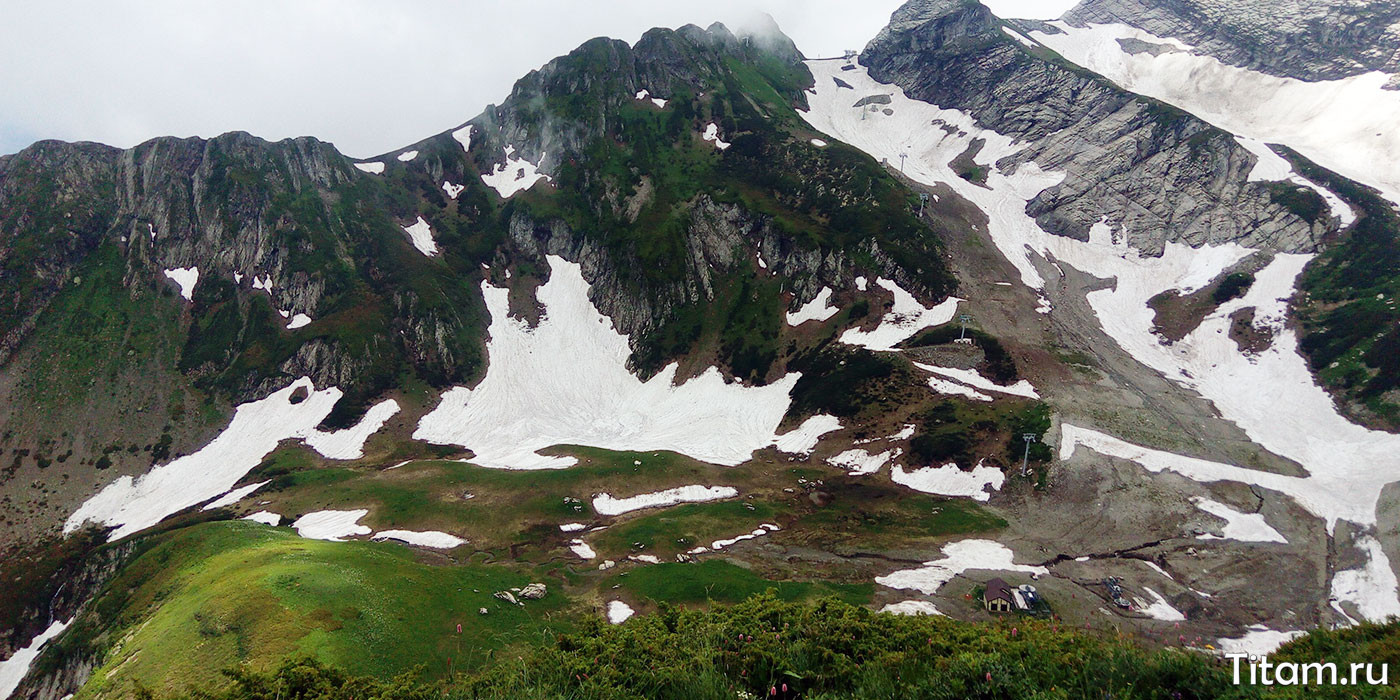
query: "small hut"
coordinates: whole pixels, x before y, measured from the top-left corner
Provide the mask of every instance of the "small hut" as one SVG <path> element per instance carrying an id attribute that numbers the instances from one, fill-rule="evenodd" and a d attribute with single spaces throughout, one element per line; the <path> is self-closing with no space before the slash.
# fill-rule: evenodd
<path id="1" fill-rule="evenodd" d="M 1008 612 L 1014 610 L 1016 605 L 1011 588 L 1005 581 L 999 578 L 994 578 L 987 582 L 983 596 L 984 604 L 989 612 Z"/>

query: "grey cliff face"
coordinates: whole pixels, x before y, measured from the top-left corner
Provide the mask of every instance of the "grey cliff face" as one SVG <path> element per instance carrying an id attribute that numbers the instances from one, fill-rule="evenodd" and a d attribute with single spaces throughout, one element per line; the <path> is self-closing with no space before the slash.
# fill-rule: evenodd
<path id="1" fill-rule="evenodd" d="M 1268 189 L 1246 179 L 1257 159 L 1229 135 L 1178 109 L 1122 91 L 1105 79 L 1031 52 L 1003 34 L 1001 22 L 982 5 L 940 0 L 914 0 L 897 12 L 891 26 L 867 46 L 860 59 L 876 79 L 901 86 L 911 97 L 969 113 L 983 126 L 1028 142 L 1025 150 L 996 164 L 1007 170 L 1032 160 L 1047 170 L 1065 172 L 1064 181 L 1036 196 L 1027 209 L 1047 231 L 1085 240 L 1090 227 L 1105 215 L 1115 228 L 1125 231 L 1131 244 L 1148 255 L 1159 255 L 1168 241 L 1197 245 L 1230 242 L 1288 252 L 1313 252 L 1322 238 L 1337 227 L 1334 221 L 1308 222 L 1271 200 Z"/>
<path id="2" fill-rule="evenodd" d="M 1225 63 L 1280 76 L 1309 81 L 1334 80 L 1372 71 L 1400 74 L 1400 0 L 1085 0 L 1062 18 L 1073 25 L 1124 23 L 1160 36 L 1176 38 L 1194 46 L 1197 52 L 1214 57 Z"/>

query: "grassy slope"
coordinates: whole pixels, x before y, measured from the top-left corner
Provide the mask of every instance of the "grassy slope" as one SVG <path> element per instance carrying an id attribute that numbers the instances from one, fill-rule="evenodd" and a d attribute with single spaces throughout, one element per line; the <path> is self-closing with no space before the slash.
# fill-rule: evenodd
<path id="1" fill-rule="evenodd" d="M 552 594 L 523 608 L 492 599 L 492 592 L 534 581 L 528 572 L 501 565 L 432 566 L 415 560 L 415 551 L 392 544 L 357 542 L 337 543 L 302 539 L 289 531 L 236 520 L 195 526 L 167 536 L 124 570 L 96 602 L 95 610 L 111 631 L 93 636 L 93 618 L 85 618 L 62 645 L 75 648 L 84 642 L 106 649 L 105 659 L 82 693 L 86 697 L 127 694 L 135 682 L 166 691 L 210 682 L 214 670 L 245 663 L 265 669 L 287 654 L 306 653 L 359 674 L 389 676 L 424 664 L 429 678 L 484 662 L 496 650 L 533 636 L 549 624 L 550 615 L 569 604 L 562 595 Z M 490 615 L 478 615 L 479 607 L 489 608 Z"/>
<path id="2" fill-rule="evenodd" d="M 1359 220 L 1310 263 L 1298 281 L 1301 295 L 1294 307 L 1302 327 L 1300 347 L 1323 385 L 1361 409 L 1365 422 L 1393 431 L 1400 430 L 1400 215 L 1377 193 L 1308 161 L 1296 153 L 1285 149 L 1284 154 L 1301 174 L 1325 186 L 1352 205 Z"/>
<path id="3" fill-rule="evenodd" d="M 1122 639 L 1063 628 L 1054 623 L 1020 620 L 1015 625 L 959 622 L 940 617 L 902 617 L 878 614 L 830 599 L 812 603 L 789 603 L 772 596 L 757 596 L 735 605 L 694 612 L 666 608 L 615 627 L 594 618 L 513 660 L 434 686 L 355 679 L 311 661 L 290 660 L 274 674 L 240 674 L 239 685 L 215 696 L 220 700 L 247 700 L 277 695 L 295 698 L 630 698 L 905 698 L 1211 698 L 1318 697 L 1316 689 L 1267 689 L 1231 686 L 1227 666 L 1204 654 L 1171 650 L 1148 651 Z M 1365 647 L 1363 639 L 1339 639 L 1335 645 L 1351 652 Z M 1370 635 L 1395 636 L 1394 627 L 1370 630 Z"/>

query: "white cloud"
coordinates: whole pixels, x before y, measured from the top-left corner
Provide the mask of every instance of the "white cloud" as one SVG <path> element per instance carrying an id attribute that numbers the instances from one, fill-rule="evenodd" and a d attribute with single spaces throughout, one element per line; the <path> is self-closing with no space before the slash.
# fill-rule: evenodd
<path id="1" fill-rule="evenodd" d="M 38 138 L 99 141 L 126 148 L 158 135 L 207 136 L 241 129 L 272 140 L 309 134 L 335 143 L 347 156 L 365 158 L 387 153 L 462 123 L 506 96 L 515 79 L 594 36 L 610 36 L 634 43 L 650 27 L 719 22 L 738 27 L 758 11 L 769 12 L 808 56 L 832 55 L 846 48 L 858 49 L 884 25 L 899 0 L 716 0 L 706 3 L 617 0 L 604 4 L 556 0 L 522 0 L 510 3 L 450 2 L 446 0 L 300 0 L 252 3 L 192 3 L 181 0 L 118 3 L 89 0 L 60 4 L 0 0 L 0 151 L 13 153 Z"/>

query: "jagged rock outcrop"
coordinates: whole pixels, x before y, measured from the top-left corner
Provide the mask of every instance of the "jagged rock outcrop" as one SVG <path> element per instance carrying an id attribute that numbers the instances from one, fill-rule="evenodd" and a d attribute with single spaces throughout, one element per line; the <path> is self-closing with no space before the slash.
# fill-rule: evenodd
<path id="1" fill-rule="evenodd" d="M 983 5 L 952 0 L 913 0 L 896 11 L 889 25 L 866 48 L 860 59 L 876 79 L 901 86 L 911 97 L 971 114 L 982 126 L 1028 142 L 1025 149 L 996 163 L 1008 171 L 1032 159 L 1044 169 L 1066 173 L 1063 182 L 1040 193 L 1027 209 L 1047 231 L 1086 240 L 1089 228 L 1103 217 L 1116 228 L 1126 231 L 1130 244 L 1149 255 L 1159 254 L 1168 240 L 1195 245 L 1237 242 L 1243 245 L 1292 252 L 1314 252 L 1322 238 L 1336 228 L 1333 221 L 1308 222 L 1273 200 L 1267 187 L 1246 180 L 1257 159 L 1228 134 L 1178 109 L 1125 92 L 1101 77 L 1040 56 L 1004 34 L 1001 22 Z"/>
<path id="2" fill-rule="evenodd" d="M 1387 0 L 1141 0 L 1085 0 L 1062 17 L 1072 25 L 1121 23 L 1134 26 L 1161 37 L 1177 38 L 1195 47 L 1196 51 L 1230 64 L 1284 77 L 1309 81 L 1334 80 L 1372 71 L 1400 74 L 1400 1 Z M 1392 81 L 1391 87 L 1400 87 L 1400 82 Z"/>

